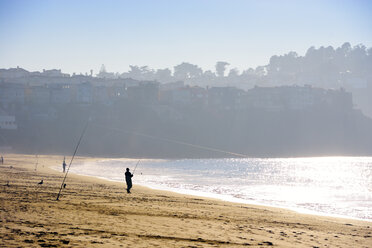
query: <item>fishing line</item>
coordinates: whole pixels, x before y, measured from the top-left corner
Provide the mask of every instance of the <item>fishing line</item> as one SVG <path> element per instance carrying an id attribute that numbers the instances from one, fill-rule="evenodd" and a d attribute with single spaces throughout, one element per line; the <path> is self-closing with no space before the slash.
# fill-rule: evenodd
<path id="1" fill-rule="evenodd" d="M 89 119 L 87 123 L 88 124 L 86 124 L 80 137 L 77 144 L 72 157 L 71 159 L 68 167 L 62 182 L 61 185 L 58 195 L 56 200 L 59 200 L 60 195 L 65 181 L 71 165 L 75 156 L 81 141 L 89 124 Z"/>
<path id="2" fill-rule="evenodd" d="M 164 141 L 167 142 L 191 147 L 210 151 L 222 153 L 244 158 L 249 157 L 246 155 L 242 154 L 228 151 L 209 147 L 200 145 L 193 144 L 181 141 L 165 138 L 158 137 L 151 135 L 146 134 L 133 131 L 128 131 L 117 128 L 110 127 L 98 125 L 99 124 L 92 124 L 100 127 L 109 129 L 124 133 L 133 134 L 151 139 Z"/>

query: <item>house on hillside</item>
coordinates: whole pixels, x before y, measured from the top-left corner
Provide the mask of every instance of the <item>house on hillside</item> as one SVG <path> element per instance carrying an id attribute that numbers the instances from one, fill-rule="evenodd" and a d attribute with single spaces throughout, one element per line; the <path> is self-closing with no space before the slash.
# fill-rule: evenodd
<path id="1" fill-rule="evenodd" d="M 13 79 L 16 78 L 20 78 L 28 76 L 30 73 L 30 72 L 24 69 L 17 66 L 17 68 L 1 69 L 0 70 L 0 78 L 9 78 Z"/>
<path id="2" fill-rule="evenodd" d="M 244 90 L 236 88 L 237 87 L 212 87 L 208 89 L 208 106 L 212 108 L 231 110 L 231 109 L 235 109 L 239 106 L 240 96 L 244 94 Z"/>
<path id="3" fill-rule="evenodd" d="M 10 115 L 5 112 L 4 110 L 0 109 L 0 129 L 9 130 L 16 130 L 17 128 L 16 120 L 14 115 Z"/>
<path id="4" fill-rule="evenodd" d="M 185 86 L 187 87 L 171 88 L 164 88 L 160 90 L 159 95 L 159 101 L 163 104 L 173 105 L 180 106 L 197 106 L 201 107 L 206 105 L 207 99 L 207 93 L 206 89 L 198 86 Z"/>
<path id="5" fill-rule="evenodd" d="M 86 104 L 91 104 L 93 99 L 93 88 L 92 84 L 88 82 L 84 82 L 77 85 L 76 100 L 77 103 Z"/>
<path id="6" fill-rule="evenodd" d="M 333 90 L 331 89 L 326 91 L 326 100 L 325 100 L 328 106 L 344 110 L 349 110 L 353 109 L 353 104 L 352 93 L 348 92 L 347 92 L 342 88 L 338 90 Z"/>
<path id="7" fill-rule="evenodd" d="M 25 99 L 26 97 L 26 102 L 36 104 L 46 104 L 50 103 L 50 89 L 45 85 L 41 86 L 33 86 L 27 87 L 26 91 L 27 93 Z"/>
<path id="8" fill-rule="evenodd" d="M 6 109 L 8 105 L 13 104 L 24 104 L 25 100 L 25 89 L 24 85 L 20 84 L 12 83 L 0 83 L 0 104 Z"/>
<path id="9" fill-rule="evenodd" d="M 55 69 L 47 70 L 43 69 L 43 72 L 41 74 L 42 76 L 51 77 L 68 77 L 71 75 L 64 73 L 63 72 L 62 74 L 61 69 Z"/>
<path id="10" fill-rule="evenodd" d="M 261 109 L 267 111 L 298 110 L 308 109 L 317 106 L 326 107 L 324 106 L 333 107 L 340 107 L 343 109 L 352 109 L 352 99 L 351 94 L 341 89 L 339 90 L 329 90 L 308 86 L 295 86 L 263 87 L 255 87 L 247 91 L 248 92 L 241 97 L 241 108 L 252 108 Z"/>
<path id="11" fill-rule="evenodd" d="M 128 87 L 127 88 L 128 99 L 134 102 L 144 104 L 153 104 L 158 103 L 159 87 L 159 83 L 155 82 L 151 82 L 143 81 L 144 82 L 140 82 L 138 86 L 134 86 Z"/>
<path id="12" fill-rule="evenodd" d="M 50 103 L 53 104 L 67 104 L 72 102 L 73 96 L 73 92 L 71 86 L 68 84 L 52 84 L 49 86 L 50 90 Z"/>

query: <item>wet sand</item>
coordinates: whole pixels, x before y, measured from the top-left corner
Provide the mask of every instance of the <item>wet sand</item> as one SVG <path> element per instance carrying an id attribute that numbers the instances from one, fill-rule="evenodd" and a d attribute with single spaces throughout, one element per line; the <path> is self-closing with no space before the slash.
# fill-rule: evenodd
<path id="1" fill-rule="evenodd" d="M 112 182 L 93 178 L 69 174 L 66 182 L 67 186 L 58 202 L 56 199 L 64 174 L 50 169 L 51 166 L 62 166 L 63 156 L 39 156 L 38 167 L 35 171 L 36 157 L 27 155 L 6 154 L 4 166 L 0 164 L 0 247 L 271 247 L 372 247 L 372 222 L 302 214 L 284 209 L 234 203 L 155 190 L 134 185 L 131 195 L 125 192 L 125 183 Z M 85 158 L 79 157 L 73 163 L 85 160 L 96 160 L 93 158 Z M 42 178 L 43 184 L 39 184 Z"/>

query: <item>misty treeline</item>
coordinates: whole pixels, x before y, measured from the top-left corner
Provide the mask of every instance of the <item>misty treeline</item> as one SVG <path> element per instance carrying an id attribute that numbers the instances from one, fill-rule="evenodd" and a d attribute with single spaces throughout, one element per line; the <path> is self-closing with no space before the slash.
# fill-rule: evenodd
<path id="1" fill-rule="evenodd" d="M 131 78 L 139 80 L 155 80 L 163 83 L 181 80 L 190 85 L 196 84 L 200 86 L 215 85 L 219 84 L 224 85 L 237 86 L 240 88 L 250 88 L 258 83 L 270 85 L 306 84 L 323 87 L 342 85 L 343 81 L 351 77 L 364 78 L 372 77 L 372 48 L 368 48 L 361 44 L 352 47 L 350 43 L 346 42 L 341 47 L 335 48 L 331 46 L 318 48 L 310 47 L 304 56 L 300 56 L 295 52 L 292 51 L 283 55 L 275 55 L 271 57 L 268 65 L 260 66 L 240 71 L 236 68 L 230 68 L 230 63 L 223 61 L 218 61 L 215 65 L 215 71 L 209 70 L 204 71 L 202 68 L 195 64 L 184 62 L 178 65 L 174 66 L 172 70 L 168 68 L 155 70 L 147 66 L 130 65 L 129 71 L 122 73 L 108 72 L 103 64 L 97 77 L 108 78 Z"/>

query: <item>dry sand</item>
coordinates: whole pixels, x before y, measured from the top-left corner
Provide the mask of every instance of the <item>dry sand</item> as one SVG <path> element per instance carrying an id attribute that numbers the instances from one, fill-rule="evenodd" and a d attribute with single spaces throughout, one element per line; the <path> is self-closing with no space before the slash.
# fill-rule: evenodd
<path id="1" fill-rule="evenodd" d="M 0 165 L 0 227 L 1 247 L 172 247 L 266 247 L 270 246 L 281 247 L 372 247 L 372 222 L 301 214 L 283 209 L 233 203 L 148 189 L 135 185 L 131 194 L 125 193 L 125 184 L 69 174 L 66 188 L 58 202 L 56 198 L 64 173 L 53 171 L 47 167 L 61 165 L 63 157 L 59 156 L 40 156 L 37 170 L 35 171 L 36 156 L 7 154 L 4 165 Z M 75 162 L 92 158 L 77 158 Z M 39 185 L 41 178 L 45 183 Z"/>

